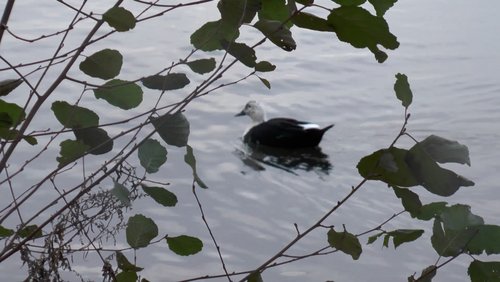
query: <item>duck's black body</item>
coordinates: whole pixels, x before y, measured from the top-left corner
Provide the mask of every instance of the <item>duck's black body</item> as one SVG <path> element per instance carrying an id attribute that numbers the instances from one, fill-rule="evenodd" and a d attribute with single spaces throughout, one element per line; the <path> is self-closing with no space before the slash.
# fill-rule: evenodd
<path id="1" fill-rule="evenodd" d="M 334 125 L 330 125 L 322 129 L 318 128 L 307 128 L 310 123 L 288 118 L 274 118 L 256 125 L 249 130 L 244 136 L 244 142 L 245 142 L 251 145 L 259 145 L 289 149 L 300 148 L 308 148 L 318 146 L 325 132 Z"/>

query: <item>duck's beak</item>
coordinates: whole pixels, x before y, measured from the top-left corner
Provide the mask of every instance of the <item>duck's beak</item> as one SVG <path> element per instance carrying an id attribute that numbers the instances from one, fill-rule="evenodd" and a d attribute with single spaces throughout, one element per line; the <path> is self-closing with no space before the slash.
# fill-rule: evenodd
<path id="1" fill-rule="evenodd" d="M 246 114 L 243 109 L 241 112 L 235 115 L 235 117 L 247 115 Z"/>

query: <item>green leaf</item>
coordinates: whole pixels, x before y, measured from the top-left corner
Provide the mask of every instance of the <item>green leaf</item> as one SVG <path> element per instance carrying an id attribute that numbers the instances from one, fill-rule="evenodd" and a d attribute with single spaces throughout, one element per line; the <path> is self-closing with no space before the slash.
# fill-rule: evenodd
<path id="1" fill-rule="evenodd" d="M 425 220 L 426 221 L 434 218 L 440 215 L 444 209 L 446 209 L 447 202 L 435 202 L 433 203 L 427 204 L 422 206 L 418 215 L 417 218 L 421 220 Z"/>
<path id="2" fill-rule="evenodd" d="M 382 17 L 384 16 L 385 12 L 389 10 L 397 1 L 398 0 L 368 0 L 373 6 L 375 8 L 377 16 Z"/>
<path id="3" fill-rule="evenodd" d="M 164 206 L 168 207 L 172 207 L 176 205 L 177 203 L 177 198 L 175 194 L 171 192 L 166 189 L 159 187 L 149 187 L 143 184 L 141 184 L 142 187 L 145 193 L 146 193 L 158 203 Z"/>
<path id="4" fill-rule="evenodd" d="M 0 239 L 11 236 L 12 235 L 15 233 L 14 230 L 5 228 L 6 227 L 0 226 Z"/>
<path id="5" fill-rule="evenodd" d="M 449 170 L 441 168 L 425 151 L 420 144 L 415 144 L 408 152 L 406 158 L 406 162 L 412 173 L 421 185 L 431 193 L 442 196 L 449 196 L 454 194 L 461 186 L 473 186 L 475 183 Z"/>
<path id="6" fill-rule="evenodd" d="M 138 278 L 138 277 L 136 272 L 128 271 L 124 271 L 119 273 L 116 275 L 116 282 L 136 282 Z"/>
<path id="7" fill-rule="evenodd" d="M 94 112 L 86 108 L 81 107 L 73 105 L 71 105 L 64 101 L 55 101 L 51 108 L 59 122 L 65 127 L 69 128 L 73 128 L 92 127 L 98 126 L 99 122 L 99 116 Z"/>
<path id="8" fill-rule="evenodd" d="M 190 81 L 185 74 L 181 73 L 170 73 L 166 75 L 155 75 L 144 78 L 141 80 L 145 87 L 152 89 L 161 90 L 165 91 L 179 89 L 183 88 L 190 83 Z"/>
<path id="9" fill-rule="evenodd" d="M 119 51 L 110 49 L 104 49 L 93 54 L 80 63 L 79 67 L 81 71 L 90 76 L 99 78 L 104 79 L 110 79 L 116 77 L 120 72 L 122 66 L 122 62 L 123 58 Z"/>
<path id="10" fill-rule="evenodd" d="M 339 40 L 346 42 L 357 48 L 368 48 L 375 56 L 378 62 L 383 63 L 388 56 L 382 51 L 377 47 L 380 45 L 388 49 L 394 50 L 399 47 L 399 43 L 394 35 L 390 33 L 389 28 L 386 22 L 383 18 L 374 16 L 361 7 L 346 6 L 335 9 L 333 9 L 327 19 L 329 24 L 332 25 Z"/>
<path id="11" fill-rule="evenodd" d="M 124 185 L 123 185 L 117 182 L 114 182 L 114 186 L 110 191 L 110 193 L 114 196 L 120 201 L 123 206 L 128 207 L 131 205 L 130 198 L 129 200 L 130 192 Z"/>
<path id="12" fill-rule="evenodd" d="M 188 67 L 193 71 L 199 74 L 203 74 L 208 73 L 214 70 L 216 66 L 216 62 L 214 58 L 210 58 L 208 59 L 201 59 L 188 62 L 187 63 Z"/>
<path id="13" fill-rule="evenodd" d="M 248 277 L 247 282 L 263 282 L 263 280 L 260 272 L 255 272 L 251 273 Z"/>
<path id="14" fill-rule="evenodd" d="M 424 230 L 415 229 L 399 229 L 389 232 L 388 232 L 384 235 L 387 237 L 392 237 L 393 239 L 394 247 L 396 248 L 402 244 L 404 243 L 413 241 L 419 238 L 424 232 Z"/>
<path id="15" fill-rule="evenodd" d="M 381 232 L 377 234 L 369 237 L 367 243 L 367 244 L 371 244 L 375 242 L 380 236 L 384 235 L 384 232 Z"/>
<path id="16" fill-rule="evenodd" d="M 129 218 L 126 229 L 126 238 L 128 243 L 132 248 L 137 249 L 147 247 L 153 238 L 154 239 L 158 234 L 158 228 L 153 220 L 144 216 L 140 214 L 138 214 Z"/>
<path id="17" fill-rule="evenodd" d="M 314 0 L 295 0 L 295 2 L 299 3 L 305 6 L 309 6 L 313 4 L 314 2 Z"/>
<path id="18" fill-rule="evenodd" d="M 265 86 L 269 89 L 271 89 L 271 85 L 269 81 L 266 79 L 259 76 L 257 76 L 259 79 L 264 85 Z"/>
<path id="19" fill-rule="evenodd" d="M 189 135 L 190 131 L 190 126 L 188 121 L 184 115 L 180 112 L 173 114 L 166 114 L 158 118 L 154 117 L 151 118 L 151 122 L 157 131 L 160 136 L 167 144 L 179 147 L 183 147 L 187 145 Z"/>
<path id="20" fill-rule="evenodd" d="M 18 130 L 10 129 L 3 127 L 0 126 L 0 139 L 9 140 L 16 140 L 20 134 L 20 133 Z M 22 136 L 22 137 L 25 141 L 31 145 L 35 145 L 38 143 L 36 138 L 35 138 L 31 136 Z"/>
<path id="21" fill-rule="evenodd" d="M 292 36 L 291 31 L 287 27 L 282 25 L 280 21 L 266 20 L 260 20 L 254 24 L 254 27 L 261 31 L 267 38 L 277 46 L 281 48 L 286 51 L 292 51 L 296 49 L 296 44 Z"/>
<path id="22" fill-rule="evenodd" d="M 105 130 L 101 128 L 83 128 L 79 129 L 77 128 L 72 130 L 73 131 L 78 141 L 80 141 L 90 147 L 89 153 L 95 155 L 99 155 L 104 154 L 112 150 L 114 142 L 109 136 Z"/>
<path id="23" fill-rule="evenodd" d="M 210 22 L 206 23 L 192 34 L 190 38 L 191 43 L 194 47 L 199 49 L 203 51 L 211 51 L 224 49 L 221 44 L 221 39 L 232 43 L 239 35 L 239 31 L 237 27 L 222 20 Z"/>
<path id="24" fill-rule="evenodd" d="M 342 6 L 357 6 L 361 5 L 367 1 L 365 0 L 332 0 L 336 3 Z"/>
<path id="25" fill-rule="evenodd" d="M 259 17 L 259 20 L 267 20 L 276 21 L 283 24 L 288 28 L 292 27 L 292 22 L 290 21 L 283 23 L 291 16 L 290 10 L 286 4 L 286 0 L 262 0 L 262 6 L 258 13 Z"/>
<path id="26" fill-rule="evenodd" d="M 151 139 L 147 139 L 139 146 L 138 151 L 138 156 L 140 163 L 145 169 L 147 173 L 153 173 L 157 172 L 162 165 L 166 162 L 167 158 L 167 152 L 166 148 L 161 145 L 157 140 Z"/>
<path id="27" fill-rule="evenodd" d="M 400 188 L 395 186 L 391 186 L 393 189 L 396 196 L 401 199 L 403 207 L 404 207 L 406 212 L 407 210 L 413 218 L 417 217 L 420 213 L 422 208 L 422 204 L 417 194 L 408 189 Z"/>
<path id="28" fill-rule="evenodd" d="M 38 227 L 37 225 L 30 225 L 26 226 L 18 231 L 18 235 L 22 238 L 25 238 L 29 236 L 35 232 L 35 234 L 30 238 L 33 239 L 38 238 L 43 236 L 42 230 L 41 229 L 37 231 Z"/>
<path id="29" fill-rule="evenodd" d="M 341 232 L 337 232 L 332 228 L 327 232 L 328 241 L 331 247 L 350 255 L 355 261 L 359 258 L 362 252 L 361 244 L 359 242 L 358 238 L 354 235 L 345 231 Z"/>
<path id="30" fill-rule="evenodd" d="M 25 113 L 22 107 L 21 107 L 14 103 L 10 103 L 3 101 L 5 100 L 0 99 L 0 114 L 2 114 L 2 121 L 3 125 L 8 125 L 6 126 L 1 126 L 7 128 L 16 126 L 23 121 L 25 117 Z"/>
<path id="31" fill-rule="evenodd" d="M 186 153 L 184 157 L 184 161 L 192 168 L 193 174 L 194 179 L 197 184 L 202 188 L 208 188 L 208 186 L 201 180 L 197 174 L 196 167 L 196 161 L 195 157 L 193 153 L 193 149 L 188 145 L 186 147 Z"/>
<path id="32" fill-rule="evenodd" d="M 316 31 L 329 32 L 333 32 L 334 28 L 329 24 L 327 20 L 306 12 L 298 12 L 291 19 L 294 24 L 299 27 Z"/>
<path id="33" fill-rule="evenodd" d="M 255 66 L 255 70 L 261 72 L 270 72 L 275 70 L 276 68 L 276 66 L 267 61 L 259 61 Z"/>
<path id="34" fill-rule="evenodd" d="M 198 238 L 185 235 L 174 237 L 167 237 L 166 240 L 170 250 L 171 250 L 178 255 L 182 256 L 186 256 L 195 254 L 201 251 L 203 247 L 203 242 Z"/>
<path id="35" fill-rule="evenodd" d="M 116 79 L 107 82 L 100 87 L 94 90 L 94 94 L 97 99 L 101 98 L 105 100 L 112 105 L 116 106 L 122 109 L 126 110 L 137 107 L 142 101 L 143 97 L 143 92 L 140 86 L 132 82 Z"/>
<path id="36" fill-rule="evenodd" d="M 5 96 L 7 95 L 16 88 L 20 85 L 22 84 L 23 80 L 21 79 L 8 79 L 0 81 L 0 96 Z"/>
<path id="37" fill-rule="evenodd" d="M 472 254 L 482 254 L 484 251 L 487 255 L 496 254 L 500 254 L 500 245 L 498 239 L 500 236 L 500 226 L 496 225 L 482 225 L 477 228 L 477 232 L 472 239 L 467 245 L 467 250 Z"/>
<path id="38" fill-rule="evenodd" d="M 419 143 L 425 151 L 431 158 L 440 163 L 446 163 L 451 162 L 470 165 L 469 151 L 467 146 L 461 144 L 456 141 L 452 141 L 439 136 L 431 135 L 424 140 Z"/>
<path id="39" fill-rule="evenodd" d="M 61 149 L 60 150 L 60 156 L 55 159 L 59 162 L 58 168 L 62 167 L 76 160 L 85 154 L 85 153 L 90 147 L 82 142 L 77 140 L 68 140 L 61 141 L 60 145 Z"/>
<path id="40" fill-rule="evenodd" d="M 120 251 L 116 251 L 116 259 L 118 268 L 124 271 L 125 272 L 137 272 L 143 270 L 143 268 L 137 266 L 129 262 L 129 261 L 124 254 Z"/>
<path id="41" fill-rule="evenodd" d="M 372 154 L 361 159 L 357 166 L 359 174 L 367 179 L 380 180 L 390 185 L 409 187 L 418 185 L 419 183 L 415 178 L 405 160 L 408 152 L 407 150 L 392 147 L 390 148 L 377 151 Z"/>
<path id="42" fill-rule="evenodd" d="M 119 32 L 122 32 L 130 30 L 134 28 L 136 24 L 136 20 L 134 16 L 131 12 L 126 9 L 122 7 L 113 7 L 103 14 L 103 20 L 109 24 L 112 27 Z"/>
<path id="43" fill-rule="evenodd" d="M 222 45 L 225 50 L 239 61 L 245 65 L 252 68 L 256 65 L 256 60 L 257 58 L 255 54 L 255 50 L 243 43 L 239 43 L 233 42 L 232 43 L 222 40 L 221 43 Z"/>
<path id="44" fill-rule="evenodd" d="M 226 23 L 235 27 L 239 27 L 243 23 L 250 23 L 255 16 L 257 12 L 261 7 L 261 0 L 220 0 L 217 6 L 220 12 L 222 21 Z"/>
<path id="45" fill-rule="evenodd" d="M 500 281 L 500 262 L 496 261 L 486 262 L 475 260 L 469 265 L 467 272 L 472 282 L 495 281 Z"/>
<path id="46" fill-rule="evenodd" d="M 422 271 L 417 281 L 413 275 L 409 277 L 408 276 L 408 281 L 411 282 L 417 282 L 415 281 L 422 282 L 431 282 L 437 272 L 437 268 L 435 265 L 431 265 L 422 270 Z"/>
<path id="47" fill-rule="evenodd" d="M 412 92 L 409 85 L 407 76 L 403 74 L 398 73 L 397 75 L 396 73 L 396 81 L 394 85 L 394 88 L 397 98 L 402 101 L 402 105 L 406 108 L 408 108 L 412 101 L 412 96 L 413 98 Z"/>

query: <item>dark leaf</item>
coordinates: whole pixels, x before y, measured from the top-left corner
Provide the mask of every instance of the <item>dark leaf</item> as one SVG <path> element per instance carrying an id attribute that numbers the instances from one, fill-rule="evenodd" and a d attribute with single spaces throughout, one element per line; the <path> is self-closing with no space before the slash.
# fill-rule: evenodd
<path id="1" fill-rule="evenodd" d="M 422 282 L 431 282 L 437 272 L 437 268 L 435 265 L 431 265 L 422 270 L 420 277 L 419 276 L 416 280 L 415 277 L 413 275 L 409 277 L 408 276 L 408 281 L 411 282 L 417 282 L 415 281 Z"/>
<path id="2" fill-rule="evenodd" d="M 110 191 L 110 193 L 120 201 L 123 206 L 128 207 L 131 205 L 130 198 L 129 200 L 130 191 L 123 185 L 117 182 L 114 182 L 114 186 Z"/>
<path id="3" fill-rule="evenodd" d="M 0 81 L 0 96 L 4 96 L 7 95 L 21 84 L 22 84 L 23 80 L 19 79 L 5 79 L 7 80 Z"/>
<path id="4" fill-rule="evenodd" d="M 177 203 L 177 199 L 176 195 L 166 189 L 159 187 L 149 187 L 143 184 L 141 185 L 145 193 L 146 193 L 158 203 L 164 206 L 168 207 L 172 207 L 176 205 Z"/>
<path id="5" fill-rule="evenodd" d="M 396 196 L 401 199 L 403 207 L 404 207 L 406 212 L 407 210 L 413 218 L 417 217 L 420 213 L 422 208 L 422 204 L 417 194 L 408 189 L 401 188 L 394 186 L 392 186 Z"/>
<path id="6" fill-rule="evenodd" d="M 132 248 L 137 249 L 147 247 L 153 238 L 154 239 L 158 234 L 158 228 L 153 220 L 144 216 L 140 214 L 138 214 L 129 218 L 126 229 L 126 238 L 128 243 Z"/>
<path id="7" fill-rule="evenodd" d="M 143 97 L 143 92 L 140 86 L 132 82 L 116 79 L 107 82 L 99 88 L 95 89 L 94 92 L 96 98 L 101 98 L 105 100 L 112 105 L 116 106 L 122 109 L 126 110 L 137 107 L 142 101 Z"/>
<path id="8" fill-rule="evenodd" d="M 209 58 L 211 59 L 201 59 L 193 61 L 187 62 L 187 64 L 191 70 L 199 74 L 203 74 L 208 73 L 214 70 L 216 66 L 216 62 L 214 58 Z"/>
<path id="9" fill-rule="evenodd" d="M 257 76 L 259 79 L 264 85 L 265 86 L 269 89 L 271 89 L 271 85 L 269 81 L 268 80 L 263 78 L 259 76 Z"/>
<path id="10" fill-rule="evenodd" d="M 447 202 L 435 202 L 433 203 L 427 204 L 422 206 L 418 215 L 417 218 L 421 220 L 426 220 L 426 221 L 434 218 L 440 215 L 444 209 L 446 209 Z"/>
<path id="11" fill-rule="evenodd" d="M 185 74 L 181 73 L 170 73 L 166 75 L 155 75 L 144 78 L 141 80 L 145 87 L 152 89 L 161 90 L 172 90 L 179 89 L 183 88 L 190 83 L 190 81 Z"/>
<path id="12" fill-rule="evenodd" d="M 452 141 L 435 135 L 431 135 L 424 140 L 419 143 L 425 151 L 431 158 L 440 163 L 444 163 L 451 162 L 470 165 L 469 151 L 467 146 L 461 144 L 456 141 Z"/>
<path id="13" fill-rule="evenodd" d="M 161 145 L 157 140 L 151 139 L 147 139 L 139 146 L 138 151 L 138 156 L 140 163 L 145 169 L 147 173 L 153 173 L 157 172 L 162 165 L 166 162 L 167 158 L 167 152 L 166 148 Z"/>
<path id="14" fill-rule="evenodd" d="M 332 0 L 336 3 L 342 6 L 358 6 L 366 2 L 366 0 Z"/>
<path id="15" fill-rule="evenodd" d="M 500 262 L 496 261 L 486 262 L 475 260 L 470 264 L 467 272 L 472 282 L 495 281 L 500 281 Z"/>
<path id="16" fill-rule="evenodd" d="M 360 256 L 362 252 L 361 246 L 357 237 L 352 234 L 345 231 L 341 232 L 336 232 L 333 228 L 328 231 L 328 241 L 331 247 L 339 250 L 347 254 L 351 255 L 354 260 L 357 260 Z"/>
<path id="17" fill-rule="evenodd" d="M 90 147 L 82 142 L 77 140 L 68 140 L 61 141 L 60 146 L 60 156 L 56 158 L 59 164 L 58 167 L 62 167 L 76 160 L 85 154 Z"/>
<path id="18" fill-rule="evenodd" d="M 250 23 L 255 16 L 258 10 L 260 10 L 262 4 L 260 0 L 220 0 L 217 6 L 220 12 L 222 21 L 226 23 L 235 27 L 239 27 L 243 23 Z"/>
<path id="19" fill-rule="evenodd" d="M 0 226 L 0 239 L 11 236 L 12 235 L 15 233 L 14 230 L 5 228 L 6 227 Z"/>
<path id="20" fill-rule="evenodd" d="M 386 11 L 394 5 L 397 1 L 398 0 L 368 0 L 373 6 L 375 8 L 377 16 L 382 17 L 383 17 Z"/>
<path id="21" fill-rule="evenodd" d="M 196 183 L 202 188 L 208 188 L 207 186 L 199 177 L 196 170 L 196 160 L 193 153 L 193 149 L 188 145 L 186 147 L 186 153 L 184 157 L 185 162 L 192 168 L 193 173 L 193 177 Z"/>
<path id="22" fill-rule="evenodd" d="M 280 21 L 266 20 L 260 20 L 253 25 L 259 30 L 272 42 L 279 47 L 286 51 L 291 51 L 296 49 L 296 44 L 289 29 L 285 26 L 282 25 Z"/>
<path id="23" fill-rule="evenodd" d="M 36 225 L 30 225 L 26 226 L 18 231 L 18 235 L 22 238 L 25 238 L 33 234 L 33 236 L 31 236 L 31 240 L 32 239 L 38 238 L 43 236 L 42 230 L 40 228 L 37 232 L 38 226 Z"/>
<path id="24" fill-rule="evenodd" d="M 78 141 L 82 142 L 90 147 L 89 153 L 95 155 L 99 155 L 104 154 L 112 150 L 113 146 L 113 141 L 104 129 L 92 127 L 90 128 L 72 129 Z"/>
<path id="25" fill-rule="evenodd" d="M 255 66 L 255 70 L 261 72 L 270 72 L 275 70 L 276 68 L 276 66 L 267 61 L 259 61 Z"/>
<path id="26" fill-rule="evenodd" d="M 99 122 L 99 116 L 94 112 L 86 108 L 81 107 L 73 105 L 71 105 L 64 101 L 55 101 L 51 108 L 59 122 L 65 127 L 70 128 L 74 128 L 93 127 L 98 126 Z"/>
<path id="27" fill-rule="evenodd" d="M 408 108 L 412 101 L 412 96 L 413 98 L 412 92 L 409 85 L 407 76 L 403 74 L 398 73 L 397 75 L 396 73 L 396 81 L 394 85 L 394 89 L 397 97 L 401 102 L 402 100 L 402 105 L 406 108 Z"/>
<path id="28" fill-rule="evenodd" d="M 121 32 L 130 30 L 134 28 L 136 24 L 136 20 L 134 16 L 131 12 L 126 9 L 122 7 L 113 7 L 103 14 L 103 20 L 118 31 Z"/>
<path id="29" fill-rule="evenodd" d="M 166 240 L 170 250 L 171 250 L 178 255 L 182 256 L 186 256 L 195 254 L 201 251 L 203 247 L 203 244 L 201 240 L 195 237 L 184 235 L 174 237 L 167 237 Z"/>
<path id="30" fill-rule="evenodd" d="M 221 20 L 217 20 L 219 21 L 209 22 L 206 23 L 191 35 L 190 39 L 191 43 L 194 47 L 204 51 L 211 51 L 223 49 L 220 42 L 224 40 L 228 42 L 233 42 L 239 36 L 239 32 L 238 27 L 227 23 Z"/>
<path id="31" fill-rule="evenodd" d="M 484 251 L 487 255 L 496 254 L 500 254 L 500 245 L 498 240 L 500 237 L 500 226 L 496 225 L 482 225 L 477 228 L 477 232 L 472 239 L 467 245 L 467 250 L 472 254 L 482 254 Z"/>
<path id="32" fill-rule="evenodd" d="M 255 54 L 255 50 L 243 43 L 239 43 L 233 42 L 232 43 L 225 41 L 221 41 L 221 43 L 223 47 L 226 51 L 245 65 L 252 68 L 256 65 L 256 60 L 257 58 Z"/>
<path id="33" fill-rule="evenodd" d="M 289 29 L 292 25 L 292 21 L 284 22 L 291 17 L 289 6 L 286 5 L 286 0 L 262 0 L 262 8 L 258 11 L 259 20 L 267 20 L 279 22 L 281 24 L 283 23 Z"/>
<path id="34" fill-rule="evenodd" d="M 375 242 L 380 236 L 384 235 L 384 232 L 381 232 L 377 234 L 369 237 L 368 240 L 367 244 L 371 244 Z"/>
<path id="35" fill-rule="evenodd" d="M 190 131 L 190 126 L 188 121 L 184 115 L 180 112 L 173 114 L 166 114 L 158 118 L 154 117 L 151 118 L 153 125 L 162 139 L 168 144 L 173 146 L 182 147 L 187 145 L 189 135 Z"/>
<path id="36" fill-rule="evenodd" d="M 261 276 L 260 272 L 255 272 L 251 273 L 246 281 L 249 282 L 263 282 L 262 276 Z"/>
<path id="37" fill-rule="evenodd" d="M 306 12 L 298 12 L 293 16 L 292 21 L 298 27 L 317 31 L 332 32 L 334 31 L 333 27 L 329 24 L 327 20 Z"/>
<path id="38" fill-rule="evenodd" d="M 143 268 L 137 266 L 129 262 L 129 261 L 124 254 L 120 251 L 116 251 L 116 259 L 118 268 L 126 272 L 130 271 L 131 272 L 137 272 L 143 270 Z"/>
<path id="39" fill-rule="evenodd" d="M 396 248 L 402 244 L 404 243 L 413 241 L 419 238 L 424 232 L 424 230 L 414 229 L 416 230 L 410 229 L 399 229 L 389 232 L 388 232 L 384 235 L 387 237 L 392 237 L 393 239 L 394 247 Z"/>
<path id="40" fill-rule="evenodd" d="M 2 119 L 2 127 L 7 127 L 5 128 L 17 126 L 22 121 L 23 121 L 25 117 L 25 113 L 22 107 L 21 107 L 14 103 L 10 103 L 3 101 L 5 100 L 0 99 L 0 112 Z"/>
<path id="41" fill-rule="evenodd" d="M 116 282 L 136 282 L 138 278 L 137 273 L 132 271 L 124 271 L 117 274 L 116 275 Z"/>
<path id="42" fill-rule="evenodd" d="M 110 49 L 106 49 L 99 51 L 88 57 L 84 61 L 80 63 L 79 67 L 81 71 L 90 76 L 99 78 L 104 79 L 110 79 L 116 77 L 120 72 L 122 66 L 122 62 L 123 58 L 119 51 Z"/>

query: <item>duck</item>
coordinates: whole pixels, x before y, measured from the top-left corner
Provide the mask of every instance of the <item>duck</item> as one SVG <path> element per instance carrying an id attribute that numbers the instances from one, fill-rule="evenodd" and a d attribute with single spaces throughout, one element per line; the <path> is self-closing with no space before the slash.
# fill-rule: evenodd
<path id="1" fill-rule="evenodd" d="M 253 145 L 287 149 L 313 148 L 319 145 L 325 132 L 334 126 L 334 123 L 322 128 L 316 124 L 304 121 L 299 121 L 292 118 L 285 118 L 279 117 L 266 120 L 266 116 L 264 111 L 260 104 L 253 100 L 245 105 L 242 111 L 234 116 L 249 116 L 253 122 L 255 124 L 245 132 L 243 136 L 243 141 L 249 145 Z"/>

